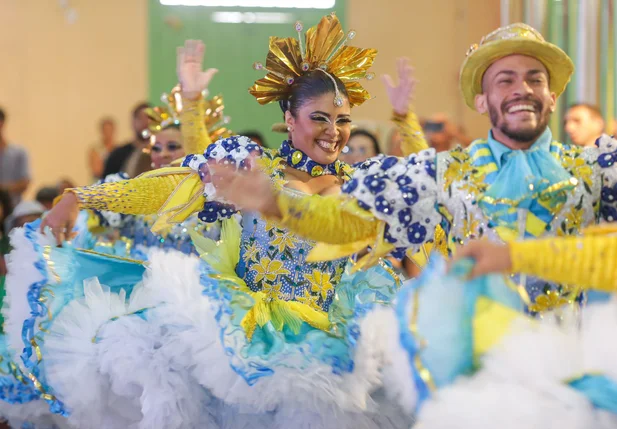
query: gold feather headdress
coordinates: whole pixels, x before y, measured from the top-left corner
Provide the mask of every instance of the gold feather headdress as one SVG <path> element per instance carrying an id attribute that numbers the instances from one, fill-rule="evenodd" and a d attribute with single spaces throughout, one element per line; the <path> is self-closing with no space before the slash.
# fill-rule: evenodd
<path id="1" fill-rule="evenodd" d="M 297 21 L 294 28 L 298 33 L 298 38 L 291 37 L 287 38 L 271 37 L 265 66 L 261 63 L 256 63 L 252 66 L 257 70 L 264 70 L 268 72 L 265 77 L 256 81 L 249 91 L 261 105 L 276 101 L 288 99 L 292 85 L 297 77 L 314 70 L 321 70 L 331 77 L 335 76 L 341 80 L 348 92 L 350 105 L 356 107 L 371 97 L 360 83 L 361 79 L 373 79 L 375 74 L 367 72 L 372 65 L 377 53 L 376 49 L 365 49 L 348 46 L 347 42 L 355 37 L 355 30 L 345 34 L 337 17 L 333 13 L 322 18 L 318 25 L 307 30 L 303 40 L 302 35 L 303 25 Z M 342 100 L 336 88 L 335 105 L 342 106 Z"/>
<path id="2" fill-rule="evenodd" d="M 175 86 L 169 94 L 165 93 L 161 95 L 162 106 L 145 109 L 150 121 L 148 128 L 141 133 L 146 139 L 167 128 L 180 125 L 180 113 L 182 112 L 183 106 L 180 86 Z M 220 94 L 210 99 L 205 99 L 205 113 L 204 120 L 206 128 L 210 136 L 211 141 L 215 141 L 222 137 L 227 137 L 233 134 L 226 126 L 231 120 L 223 115 L 224 105 L 223 98 Z M 207 96 L 204 92 L 203 97 Z"/>

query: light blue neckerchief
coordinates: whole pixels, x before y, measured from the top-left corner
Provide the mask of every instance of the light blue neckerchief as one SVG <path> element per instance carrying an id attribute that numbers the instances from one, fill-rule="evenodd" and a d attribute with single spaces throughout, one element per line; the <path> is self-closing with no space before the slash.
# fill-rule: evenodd
<path id="1" fill-rule="evenodd" d="M 523 210 L 532 215 L 526 222 L 525 236 L 539 236 L 547 229 L 556 212 L 567 199 L 567 192 L 576 186 L 577 182 L 550 151 L 552 135 L 548 128 L 528 150 L 512 150 L 498 143 L 489 132 L 488 144 L 498 169 L 496 177 L 479 202 L 479 206 L 495 226 L 504 226 L 518 231 L 519 210 Z"/>

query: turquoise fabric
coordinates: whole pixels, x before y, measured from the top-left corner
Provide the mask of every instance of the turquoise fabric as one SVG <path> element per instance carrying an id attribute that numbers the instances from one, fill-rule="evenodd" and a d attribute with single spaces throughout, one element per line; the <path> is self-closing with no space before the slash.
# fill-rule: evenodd
<path id="1" fill-rule="evenodd" d="M 494 225 L 507 227 L 514 230 L 518 230 L 519 215 L 518 210 L 524 210 L 536 216 L 547 228 L 554 216 L 556 209 L 567 200 L 567 191 L 573 190 L 576 184 L 569 172 L 564 168 L 556 157 L 550 152 L 551 134 L 548 128 L 529 150 L 512 150 L 498 143 L 490 135 L 488 143 L 499 169 L 494 180 L 479 201 L 479 205 L 486 217 L 490 219 Z M 532 235 L 529 231 L 525 231 L 526 236 Z"/>
<path id="2" fill-rule="evenodd" d="M 498 169 L 501 169 L 505 161 L 504 156 L 514 151 L 496 140 L 495 139 L 491 130 L 489 134 L 487 142 Z M 535 150 L 543 151 L 550 154 L 550 146 L 552 139 L 552 133 L 548 127 L 541 136 L 533 144 L 530 149 Z"/>
<path id="3" fill-rule="evenodd" d="M 595 407 L 612 413 L 617 415 L 617 384 L 615 380 L 603 375 L 585 375 L 568 383 L 569 385 L 587 398 Z"/>

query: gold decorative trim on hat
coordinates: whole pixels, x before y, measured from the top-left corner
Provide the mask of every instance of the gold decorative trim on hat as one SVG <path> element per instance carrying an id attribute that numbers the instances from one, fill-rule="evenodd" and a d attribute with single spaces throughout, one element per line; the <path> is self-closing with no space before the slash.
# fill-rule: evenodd
<path id="1" fill-rule="evenodd" d="M 482 93 L 482 79 L 487 69 L 497 60 L 512 55 L 523 55 L 532 57 L 543 63 L 549 74 L 549 89 L 558 96 L 563 93 L 574 71 L 574 65 L 569 57 L 564 51 L 554 44 L 547 42 L 537 30 L 523 23 L 515 23 L 498 29 L 484 36 L 479 43 L 472 45 L 466 53 L 466 58 L 461 68 L 460 77 L 460 88 L 466 103 L 469 107 L 475 110 L 475 97 Z"/>
<path id="2" fill-rule="evenodd" d="M 377 53 L 376 49 L 365 49 L 348 46 L 347 42 L 355 37 L 356 32 L 352 30 L 345 34 L 337 16 L 333 13 L 322 18 L 318 25 L 307 30 L 302 41 L 303 24 L 296 21 L 295 28 L 298 33 L 298 38 L 287 38 L 271 37 L 265 66 L 261 63 L 256 63 L 252 66 L 257 70 L 264 70 L 268 72 L 265 77 L 256 81 L 249 91 L 261 105 L 288 99 L 291 88 L 296 78 L 314 70 L 321 70 L 330 76 L 335 76 L 344 83 L 351 107 L 359 105 L 371 97 L 358 80 L 374 78 L 374 74 L 367 72 L 372 65 Z"/>
<path id="3" fill-rule="evenodd" d="M 162 93 L 161 100 L 164 105 L 146 109 L 146 113 L 150 119 L 148 128 L 141 133 L 146 139 L 167 128 L 175 126 L 180 126 L 180 114 L 183 109 L 183 104 L 181 94 L 181 88 L 177 84 L 170 93 Z M 223 116 L 224 104 L 222 95 L 217 95 L 210 99 L 204 99 L 205 106 L 204 109 L 205 114 L 204 119 L 206 128 L 211 140 L 215 141 L 222 137 L 227 137 L 233 134 L 226 126 L 230 121 L 229 117 Z M 201 95 L 205 98 L 207 94 L 207 90 Z"/>

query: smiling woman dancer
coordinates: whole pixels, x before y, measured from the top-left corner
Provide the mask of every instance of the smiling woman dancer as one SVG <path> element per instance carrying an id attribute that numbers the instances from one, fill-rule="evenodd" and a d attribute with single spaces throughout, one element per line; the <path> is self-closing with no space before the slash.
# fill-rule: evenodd
<path id="1" fill-rule="evenodd" d="M 163 168 L 136 179 L 70 190 L 41 223 L 58 235 L 71 226 L 78 207 L 134 214 L 157 214 L 154 231 L 185 218 L 195 211 L 204 222 L 224 221 L 220 242 L 193 235 L 202 261 L 174 253 L 153 253 L 142 282 L 143 266 L 118 259 L 118 267 L 83 283 L 77 266 L 65 263 L 64 250 L 44 246 L 34 224 L 16 234 L 17 251 L 12 261 L 30 267 L 30 276 L 16 275 L 8 281 L 14 302 L 21 302 L 21 308 L 11 313 L 12 326 L 25 328 L 13 331 L 24 347 L 23 369 L 49 402 L 53 411 L 66 414 L 78 427 L 156 427 L 289 428 L 329 428 L 334 421 L 341 428 L 408 428 L 418 397 L 424 397 L 432 380 L 419 359 L 409 366 L 406 350 L 413 355 L 418 346 L 409 334 L 401 341 L 396 313 L 390 304 L 399 284 L 386 264 L 356 275 L 346 273 L 348 257 L 316 264 L 306 259 L 314 244 L 270 223 L 255 213 L 243 211 L 241 227 L 233 216 L 237 209 L 217 199 L 208 161 L 250 170 L 257 163 L 279 190 L 292 196 L 337 194 L 352 170 L 337 159 L 350 134 L 351 108 L 370 98 L 358 80 L 368 76 L 376 51 L 347 46 L 354 33 L 345 34 L 336 16 L 326 16 L 302 38 L 272 38 L 266 64 L 267 76 L 257 81 L 250 91 L 261 104 L 279 100 L 291 137 L 276 151 L 263 149 L 244 137 L 230 137 L 211 144 L 204 153 L 186 156 L 182 167 Z M 203 72 L 198 60 L 204 46 L 190 41 L 180 53 L 180 81 L 183 92 L 201 93 Z M 400 382 L 416 392 L 400 399 L 407 406 L 399 407 L 392 397 L 401 397 Z M 420 135 L 414 133 L 411 144 L 425 145 Z M 400 92 L 408 105 L 410 85 Z M 408 314 L 399 315 L 406 333 Z"/>

